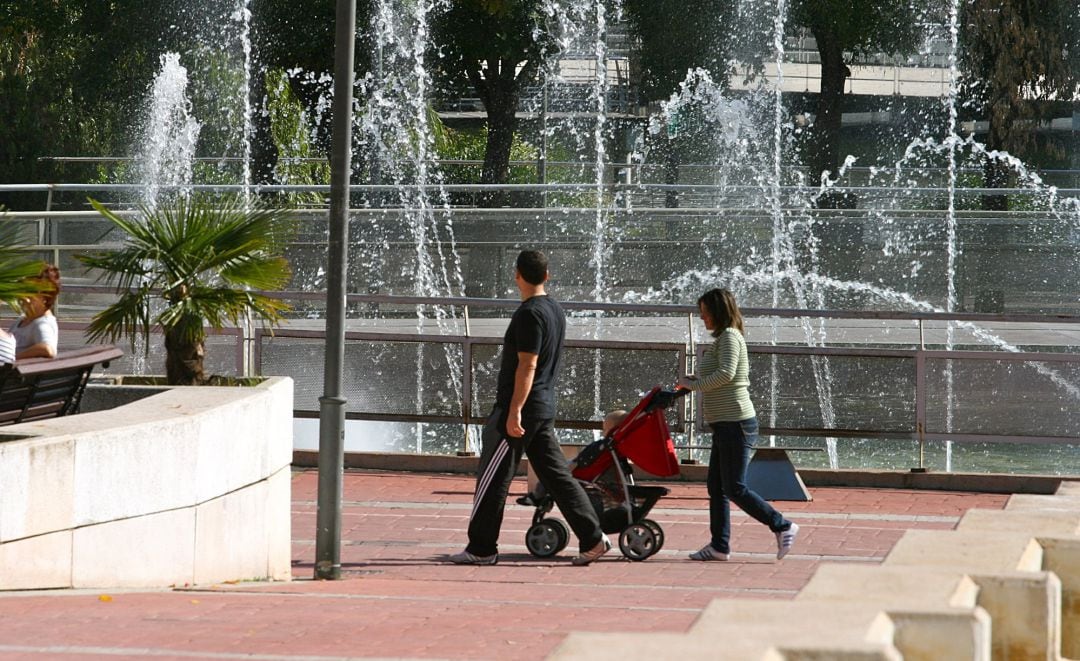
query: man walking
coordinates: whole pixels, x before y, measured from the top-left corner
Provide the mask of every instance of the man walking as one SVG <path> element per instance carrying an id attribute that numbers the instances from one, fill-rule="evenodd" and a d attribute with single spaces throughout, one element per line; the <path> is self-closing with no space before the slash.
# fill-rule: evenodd
<path id="1" fill-rule="evenodd" d="M 609 551 L 611 543 L 601 530 L 597 515 L 584 490 L 571 474 L 555 435 L 556 387 L 566 326 L 564 310 L 544 291 L 548 275 L 548 260 L 542 252 L 527 249 L 519 254 L 516 261 L 515 280 L 523 302 L 515 312 L 505 334 L 495 404 L 482 432 L 482 450 L 473 507 L 468 528 L 469 542 L 465 550 L 448 557 L 454 564 L 495 565 L 498 560 L 497 542 L 510 483 L 523 453 L 528 457 L 536 474 L 552 495 L 580 543 L 580 553 L 571 560 L 576 565 L 587 565 Z"/>

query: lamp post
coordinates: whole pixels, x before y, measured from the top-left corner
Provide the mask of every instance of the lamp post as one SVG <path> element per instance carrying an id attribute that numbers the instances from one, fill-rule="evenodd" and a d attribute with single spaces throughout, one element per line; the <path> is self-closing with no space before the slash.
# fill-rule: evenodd
<path id="1" fill-rule="evenodd" d="M 340 552 L 341 514 L 345 411 L 346 400 L 341 396 L 344 349 L 345 287 L 347 264 L 349 194 L 351 167 L 351 131 L 353 98 L 356 0 L 336 0 L 336 18 L 330 198 L 328 247 L 324 392 L 320 401 L 319 462 L 315 579 L 339 579 L 341 574 Z"/>

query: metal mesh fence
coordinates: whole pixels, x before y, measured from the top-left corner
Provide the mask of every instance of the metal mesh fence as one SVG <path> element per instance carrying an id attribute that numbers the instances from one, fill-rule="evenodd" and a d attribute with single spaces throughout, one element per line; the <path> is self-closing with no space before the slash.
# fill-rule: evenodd
<path id="1" fill-rule="evenodd" d="M 933 433 L 984 434 L 1004 436 L 1052 436 L 1080 438 L 1080 417 L 1077 413 L 1076 403 L 1080 393 L 1076 384 L 1080 383 L 1080 363 L 1070 363 L 933 359 L 927 361 L 927 431 Z"/>
<path id="2" fill-rule="evenodd" d="M 774 355 L 753 353 L 751 357 L 751 397 L 762 423 L 778 428 L 803 429 L 831 428 L 849 430 L 914 433 L 915 394 L 916 390 L 914 361 L 910 359 L 855 356 Z"/>
<path id="3" fill-rule="evenodd" d="M 566 421 L 599 423 L 607 411 L 632 408 L 646 391 L 656 385 L 671 386 L 678 375 L 683 360 L 681 348 L 594 348 L 569 346 L 564 351 L 559 390 L 559 418 Z M 501 349 L 498 345 L 475 345 L 473 355 L 473 401 L 481 406 L 473 412 L 484 415 L 494 402 Z"/>
<path id="4" fill-rule="evenodd" d="M 461 416 L 460 381 L 461 347 L 456 344 L 421 342 L 375 342 L 364 340 L 351 340 L 346 342 L 343 370 L 342 394 L 348 401 L 347 412 L 391 416 Z M 267 375 L 289 375 L 295 382 L 294 408 L 317 412 L 324 385 L 324 340 L 320 338 L 299 338 L 278 335 L 272 338 L 263 335 L 261 350 L 262 374 Z"/>

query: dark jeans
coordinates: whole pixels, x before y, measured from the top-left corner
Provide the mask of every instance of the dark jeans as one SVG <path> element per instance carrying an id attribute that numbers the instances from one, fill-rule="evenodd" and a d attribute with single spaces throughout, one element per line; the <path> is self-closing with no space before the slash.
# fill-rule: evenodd
<path id="1" fill-rule="evenodd" d="M 787 530 L 791 524 L 774 508 L 746 485 L 746 472 L 753 446 L 758 438 L 758 422 L 756 417 L 737 422 L 719 422 L 709 423 L 713 433 L 707 480 L 708 491 L 710 498 L 710 521 L 711 545 L 717 552 L 730 553 L 730 502 L 734 502 L 747 514 L 776 532 Z"/>
<path id="2" fill-rule="evenodd" d="M 497 407 L 489 417 L 482 433 L 482 448 L 473 507 L 468 528 L 469 541 L 466 550 L 480 557 L 497 553 L 497 542 L 504 514 L 505 502 L 514 473 L 523 453 L 527 456 L 540 481 L 547 487 L 571 529 L 578 538 L 581 552 L 589 550 L 599 543 L 603 534 L 596 513 L 583 488 L 573 476 L 557 440 L 552 419 L 523 419 L 524 437 L 510 438 L 505 433 L 506 414 Z"/>

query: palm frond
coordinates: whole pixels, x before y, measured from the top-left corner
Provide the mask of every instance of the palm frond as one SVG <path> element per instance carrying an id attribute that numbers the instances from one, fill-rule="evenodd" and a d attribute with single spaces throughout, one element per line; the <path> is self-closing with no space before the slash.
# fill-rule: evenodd
<path id="1" fill-rule="evenodd" d="M 288 261 L 282 257 L 254 257 L 252 258 L 235 260 L 222 269 L 221 276 L 226 282 L 261 290 L 275 290 L 283 288 L 290 281 L 291 271 Z"/>
<path id="2" fill-rule="evenodd" d="M 46 284 L 36 280 L 44 265 L 42 261 L 33 258 L 26 254 L 18 236 L 18 227 L 4 223 L 0 227 L 0 302 L 16 307 L 19 300 L 43 291 Z M 3 221 L 3 210 L 0 208 L 0 221 Z"/>
<path id="3" fill-rule="evenodd" d="M 93 317 L 86 330 L 87 337 L 92 341 L 103 340 L 110 342 L 115 342 L 124 337 L 128 338 L 134 353 L 138 337 L 143 337 L 145 350 L 149 352 L 149 337 L 151 325 L 149 320 L 150 298 L 142 291 L 122 293 L 118 300 Z"/>
<path id="4" fill-rule="evenodd" d="M 192 342 L 204 340 L 204 326 L 220 328 L 229 323 L 238 324 L 249 312 L 266 323 L 278 323 L 289 306 L 283 301 L 251 292 L 247 288 L 271 290 L 285 286 L 291 276 L 289 265 L 281 253 L 294 228 L 287 211 L 260 207 L 246 208 L 236 199 L 192 199 L 183 199 L 170 206 L 151 209 L 141 208 L 139 219 L 124 218 L 91 199 L 94 208 L 126 235 L 124 244 L 115 251 L 83 256 L 79 260 L 102 273 L 100 278 L 116 286 L 120 300 L 95 317 L 90 327 L 91 337 L 115 340 L 122 336 L 148 336 L 152 325 L 159 325 L 174 336 Z M 162 298 L 164 306 L 150 319 L 151 301 Z"/>

